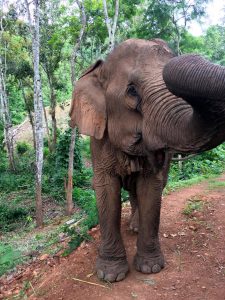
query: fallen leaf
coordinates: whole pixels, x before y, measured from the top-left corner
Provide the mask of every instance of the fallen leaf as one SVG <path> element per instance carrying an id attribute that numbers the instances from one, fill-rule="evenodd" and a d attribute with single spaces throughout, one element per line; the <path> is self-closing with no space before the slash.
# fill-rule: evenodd
<path id="1" fill-rule="evenodd" d="M 41 261 L 46 260 L 49 256 L 49 254 L 44 254 L 40 256 L 39 259 Z"/>

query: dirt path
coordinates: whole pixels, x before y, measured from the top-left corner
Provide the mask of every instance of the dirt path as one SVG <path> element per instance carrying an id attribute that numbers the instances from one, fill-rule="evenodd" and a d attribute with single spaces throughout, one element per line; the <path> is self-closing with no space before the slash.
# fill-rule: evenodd
<path id="1" fill-rule="evenodd" d="M 99 281 L 93 273 L 99 240 L 99 228 L 92 230 L 95 243 L 84 243 L 67 258 L 61 258 L 59 263 L 52 266 L 44 267 L 32 282 L 31 296 L 27 299 L 60 300 L 74 300 L 79 299 L 126 300 L 131 299 L 148 300 L 163 299 L 172 300 L 176 299 L 193 300 L 225 300 L 225 239 L 224 235 L 225 229 L 225 187 L 210 189 L 209 183 L 205 182 L 200 184 L 174 192 L 164 198 L 162 207 L 160 237 L 166 261 L 166 266 L 159 274 L 147 275 L 136 272 L 132 265 L 132 260 L 135 253 L 136 235 L 130 232 L 127 225 L 129 217 L 129 207 L 123 208 L 123 215 L 122 230 L 130 266 L 130 272 L 124 281 L 114 284 L 108 285 Z M 194 211 L 185 216 L 182 212 L 189 199 L 201 200 L 204 204 L 202 211 Z M 104 285 L 105 287 L 92 285 L 74 280 L 73 278 L 84 280 L 94 283 Z M 225 181 L 225 175 L 218 180 Z"/>

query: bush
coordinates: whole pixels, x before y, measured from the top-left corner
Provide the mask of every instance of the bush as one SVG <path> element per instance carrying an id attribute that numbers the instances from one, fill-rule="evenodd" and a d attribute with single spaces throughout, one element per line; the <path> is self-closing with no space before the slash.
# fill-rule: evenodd
<path id="1" fill-rule="evenodd" d="M 219 174 L 224 170 L 225 156 L 225 143 L 216 148 L 198 155 L 197 156 L 182 163 L 182 169 L 180 170 L 177 162 L 173 162 L 170 169 L 169 176 L 169 181 L 176 182 L 180 180 L 185 180 L 193 178 L 197 176 L 204 176 L 215 175 Z"/>
<path id="2" fill-rule="evenodd" d="M 67 129 L 66 131 L 59 134 L 58 140 L 55 152 L 51 154 L 49 153 L 46 157 L 44 164 L 43 181 L 43 193 L 49 194 L 57 200 L 62 201 L 65 199 L 65 191 L 64 187 L 65 183 L 65 179 L 67 178 L 68 168 L 69 154 L 69 150 L 71 138 L 71 129 Z M 86 175 L 82 176 L 81 174 L 83 169 L 83 165 L 81 155 L 81 150 L 80 137 L 77 131 L 75 144 L 74 155 L 74 178 L 75 184 L 83 185 L 81 183 L 87 180 Z"/>
<path id="3" fill-rule="evenodd" d="M 84 137 L 82 137 L 81 142 L 81 147 L 82 155 L 85 159 L 89 159 L 90 161 L 91 157 L 90 144 L 90 137 L 86 136 Z"/>
<path id="4" fill-rule="evenodd" d="M 5 231 L 11 231 L 15 229 L 18 225 L 18 223 L 25 222 L 26 222 L 27 216 L 31 214 L 30 213 L 34 211 L 34 208 L 20 205 L 15 201 L 11 200 L 10 204 L 8 203 L 0 203 L 0 230 Z"/>
<path id="5" fill-rule="evenodd" d="M 90 240 L 91 238 L 87 232 L 91 228 L 98 224 L 98 215 L 94 191 L 89 189 L 75 188 L 73 191 L 73 198 L 75 203 L 82 209 L 82 213 L 74 215 L 74 219 L 83 220 L 79 223 L 79 227 L 72 227 L 65 225 L 64 230 L 70 237 L 71 239 L 69 243 L 69 248 L 65 251 L 63 255 L 65 256 L 69 254 L 80 245 L 83 240 Z"/>
<path id="6" fill-rule="evenodd" d="M 22 262 L 21 254 L 19 251 L 15 250 L 11 246 L 6 244 L 0 243 L 0 276 L 4 274 L 7 271 L 11 269 L 19 263 Z"/>
<path id="7" fill-rule="evenodd" d="M 82 208 L 87 215 L 87 217 L 85 221 L 85 225 L 89 228 L 88 229 L 98 224 L 98 215 L 96 203 L 95 194 L 93 190 L 88 189 L 84 189 L 76 187 L 73 191 L 73 198 L 75 203 L 81 208 Z"/>
<path id="8" fill-rule="evenodd" d="M 71 127 L 64 132 L 59 135 L 58 141 L 55 154 L 56 162 L 56 167 L 59 168 L 68 168 L 69 154 L 69 150 L 71 138 Z M 80 171 L 81 171 L 83 166 L 81 156 L 81 151 L 80 136 L 77 130 L 76 132 L 76 137 L 74 153 L 74 169 Z"/>
<path id="9" fill-rule="evenodd" d="M 25 142 L 18 142 L 16 146 L 17 153 L 20 155 L 22 155 L 26 153 L 31 148 L 29 144 Z"/>

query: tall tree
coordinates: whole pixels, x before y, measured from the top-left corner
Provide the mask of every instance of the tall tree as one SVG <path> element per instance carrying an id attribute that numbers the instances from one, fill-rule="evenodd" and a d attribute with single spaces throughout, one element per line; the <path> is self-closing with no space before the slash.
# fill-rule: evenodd
<path id="1" fill-rule="evenodd" d="M 52 138 L 50 150 L 54 152 L 55 148 L 57 139 L 57 131 L 56 108 L 57 103 L 56 98 L 56 92 L 58 84 L 58 80 L 55 74 L 59 67 L 59 64 L 62 58 L 62 50 L 65 42 L 64 38 L 64 34 L 62 32 L 62 25 L 60 22 L 61 13 L 60 15 L 60 1 L 57 0 L 53 1 L 41 1 L 41 20 L 40 25 L 41 38 L 40 57 L 40 61 L 44 70 L 46 74 L 50 90 L 50 112 L 52 123 Z"/>
<path id="2" fill-rule="evenodd" d="M 108 31 L 109 43 L 109 51 L 110 51 L 114 48 L 115 44 L 115 36 L 117 25 L 118 18 L 119 12 L 119 0 L 115 0 L 115 8 L 114 17 L 112 18 L 109 17 L 108 11 L 107 4 L 106 0 L 103 0 L 103 4 L 105 20 L 106 26 Z"/>
<path id="3" fill-rule="evenodd" d="M 183 31 L 187 28 L 188 24 L 191 20 L 199 20 L 205 13 L 206 4 L 207 4 L 209 0 L 198 0 L 194 1 L 184 0 L 150 0 L 139 7 L 139 23 L 136 29 L 136 33 L 139 37 L 148 39 L 157 37 L 167 40 L 178 54 L 180 53 L 180 46 L 181 38 Z"/>
<path id="4" fill-rule="evenodd" d="M 225 66 L 225 23 L 224 21 L 224 25 L 215 25 L 211 26 L 207 29 L 206 33 L 203 38 L 204 42 L 204 47 L 203 51 L 205 55 L 209 57 L 210 60 L 214 61 L 214 62 Z"/>
<path id="5" fill-rule="evenodd" d="M 4 132 L 5 140 L 8 156 L 10 169 L 15 172 L 15 164 L 14 157 L 13 144 L 12 125 L 7 96 L 6 89 L 5 79 L 6 75 L 6 47 L 4 46 L 3 35 L 4 28 L 3 27 L 3 4 L 4 6 L 3 0 L 1 0 L 0 13 L 0 118 L 2 118 L 4 128 Z"/>
<path id="6" fill-rule="evenodd" d="M 28 0 L 25 0 L 30 28 L 32 36 L 32 50 L 33 56 L 34 78 L 34 114 L 35 118 L 34 119 L 35 131 L 36 145 L 35 149 L 36 157 L 36 180 L 35 184 L 36 188 L 36 222 L 38 227 L 43 226 L 42 198 L 42 178 L 43 156 L 43 109 L 41 89 L 41 82 L 39 66 L 40 52 L 39 22 L 40 14 L 40 0 L 34 0 L 34 22 L 32 22 Z"/>
<path id="7" fill-rule="evenodd" d="M 73 188 L 73 180 L 74 158 L 74 152 L 76 136 L 76 128 L 71 129 L 71 139 L 69 153 L 69 154 L 68 177 L 66 189 L 67 210 L 67 214 L 70 215 L 72 214 L 73 208 L 72 192 Z M 79 36 L 74 46 L 71 57 L 71 82 L 72 86 L 75 86 L 75 81 L 76 77 L 75 70 L 75 66 L 77 54 L 77 52 L 79 49 L 84 35 L 86 24 L 86 15 L 83 0 L 76 0 L 77 4 L 79 8 L 80 13 L 80 17 L 81 23 L 82 25 L 80 29 Z"/>

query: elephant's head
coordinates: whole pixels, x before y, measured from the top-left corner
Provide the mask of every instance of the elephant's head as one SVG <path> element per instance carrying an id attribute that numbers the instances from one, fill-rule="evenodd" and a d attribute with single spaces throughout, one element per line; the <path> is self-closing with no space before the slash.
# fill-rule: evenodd
<path id="1" fill-rule="evenodd" d="M 77 125 L 81 133 L 100 139 L 107 135 L 112 143 L 121 150 L 132 155 L 146 155 L 150 151 L 166 149 L 184 152 L 197 152 L 212 148 L 225 140 L 225 133 L 224 129 L 225 117 L 225 68 L 210 63 L 197 55 L 186 55 L 174 58 L 173 54 L 164 41 L 158 39 L 149 41 L 131 39 L 121 44 L 108 56 L 105 62 L 99 60 L 84 73 L 77 83 L 74 91 L 70 114 L 72 127 Z"/>

